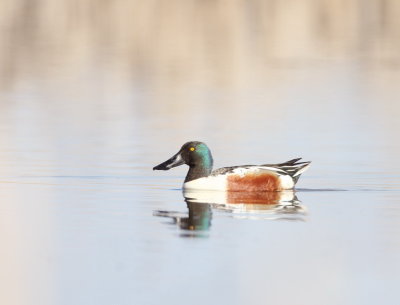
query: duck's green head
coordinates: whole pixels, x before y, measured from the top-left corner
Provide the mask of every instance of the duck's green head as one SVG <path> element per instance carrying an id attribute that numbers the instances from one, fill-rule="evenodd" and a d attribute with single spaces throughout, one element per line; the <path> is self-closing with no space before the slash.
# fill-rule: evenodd
<path id="1" fill-rule="evenodd" d="M 184 144 L 177 154 L 172 157 L 166 161 L 154 167 L 153 170 L 168 170 L 172 168 L 183 164 L 187 164 L 191 169 L 197 169 L 199 173 L 201 172 L 205 175 L 209 175 L 212 169 L 213 163 L 213 159 L 210 151 L 206 144 L 202 142 L 195 141 L 191 141 Z"/>

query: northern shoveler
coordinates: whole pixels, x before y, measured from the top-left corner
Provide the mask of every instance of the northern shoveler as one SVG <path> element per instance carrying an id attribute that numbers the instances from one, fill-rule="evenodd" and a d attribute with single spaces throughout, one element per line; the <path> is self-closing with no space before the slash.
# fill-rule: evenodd
<path id="1" fill-rule="evenodd" d="M 220 190 L 225 191 L 248 191 L 252 192 L 267 191 L 277 191 L 293 189 L 300 176 L 309 166 L 311 162 L 299 162 L 300 158 L 295 159 L 279 164 L 245 165 L 239 166 L 225 167 L 212 171 L 213 159 L 210 151 L 206 144 L 198 141 L 192 141 L 184 144 L 179 152 L 166 161 L 154 167 L 153 170 L 168 170 L 179 165 L 186 164 L 189 166 L 189 170 L 184 181 L 183 188 L 188 189 Z"/>

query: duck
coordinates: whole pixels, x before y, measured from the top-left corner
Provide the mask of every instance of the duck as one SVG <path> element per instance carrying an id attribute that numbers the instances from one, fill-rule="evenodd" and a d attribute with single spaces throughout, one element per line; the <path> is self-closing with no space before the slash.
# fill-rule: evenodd
<path id="1" fill-rule="evenodd" d="M 191 141 L 184 144 L 178 152 L 169 159 L 154 167 L 153 170 L 167 170 L 185 164 L 190 166 L 183 184 L 183 190 L 201 190 L 218 191 L 241 192 L 259 192 L 293 190 L 301 174 L 309 168 L 311 161 L 299 162 L 303 158 L 298 158 L 277 164 L 247 165 L 224 167 L 213 170 L 213 158 L 210 150 L 205 143 L 198 141 Z"/>

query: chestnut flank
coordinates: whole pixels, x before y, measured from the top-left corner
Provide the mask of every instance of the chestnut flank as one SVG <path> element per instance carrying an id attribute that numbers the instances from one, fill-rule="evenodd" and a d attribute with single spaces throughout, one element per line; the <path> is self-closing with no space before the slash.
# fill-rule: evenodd
<path id="1" fill-rule="evenodd" d="M 246 174 L 245 176 L 235 175 L 229 175 L 227 178 L 227 190 L 230 191 L 261 192 L 270 191 L 278 191 L 282 190 L 281 185 L 279 179 L 276 175 L 268 173 L 262 173 L 258 174 Z"/>
<path id="2" fill-rule="evenodd" d="M 250 204 L 248 205 L 254 204 L 273 205 L 278 204 L 281 197 L 281 192 L 274 191 L 254 192 L 238 192 L 232 191 L 227 193 L 227 202 L 233 204 Z"/>

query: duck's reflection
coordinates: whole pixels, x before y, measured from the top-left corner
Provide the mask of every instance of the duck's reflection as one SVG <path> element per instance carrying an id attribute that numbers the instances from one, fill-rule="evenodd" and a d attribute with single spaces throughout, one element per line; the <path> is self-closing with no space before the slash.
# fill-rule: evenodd
<path id="1" fill-rule="evenodd" d="M 230 216 L 235 218 L 248 219 L 288 220 L 295 221 L 305 221 L 306 209 L 298 199 L 293 191 L 271 192 L 234 192 L 184 191 L 183 193 L 188 210 L 188 213 L 177 212 L 173 211 L 165 211 L 159 210 L 154 212 L 154 216 L 166 217 L 172 219 L 172 224 L 178 225 L 184 232 L 181 236 L 204 236 L 204 234 L 197 233 L 208 231 L 211 225 L 212 214 L 212 210 L 225 213 Z"/>
<path id="2" fill-rule="evenodd" d="M 208 230 L 211 225 L 212 212 L 210 204 L 205 203 L 191 202 L 185 198 L 189 212 L 188 214 L 184 213 L 177 212 L 171 211 L 165 211 L 159 210 L 154 212 L 154 216 L 167 217 L 173 219 L 173 223 L 179 225 L 180 228 L 186 230 Z"/>

